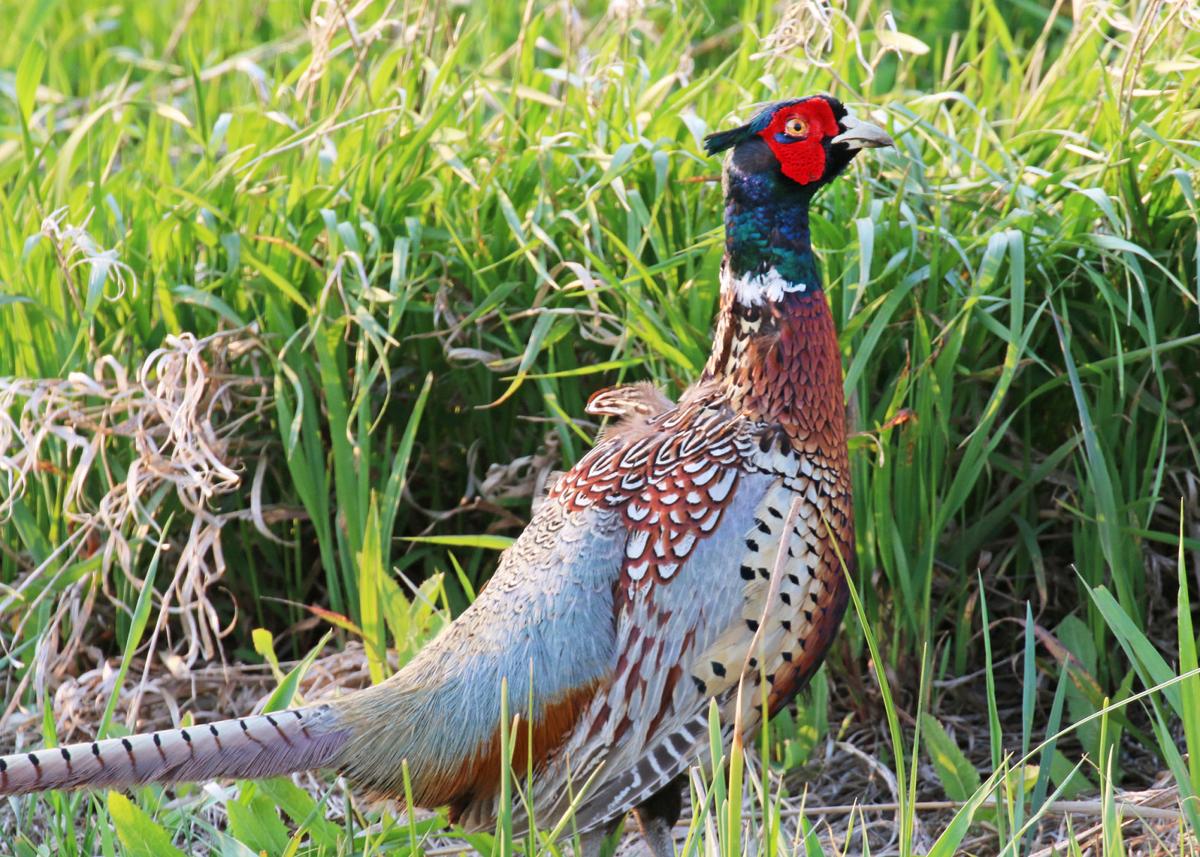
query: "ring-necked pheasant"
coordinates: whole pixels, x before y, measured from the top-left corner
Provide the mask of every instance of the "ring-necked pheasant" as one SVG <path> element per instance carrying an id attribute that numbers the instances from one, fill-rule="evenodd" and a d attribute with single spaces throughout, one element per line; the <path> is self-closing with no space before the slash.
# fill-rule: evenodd
<path id="1" fill-rule="evenodd" d="M 746 125 L 705 138 L 709 154 L 729 150 L 724 169 L 726 248 L 713 350 L 701 378 L 674 404 L 652 387 L 628 387 L 597 394 L 589 409 L 621 418 L 580 462 L 560 478 L 474 603 L 394 676 L 374 687 L 301 709 L 0 758 L 0 794 L 220 777 L 255 778 L 314 768 L 336 769 L 373 796 L 403 796 L 402 762 L 407 761 L 417 806 L 449 805 L 452 818 L 474 829 L 492 824 L 498 809 L 500 690 L 506 680 L 508 710 L 518 717 L 513 765 L 519 775 L 533 759 L 532 804 L 543 827 L 561 817 L 589 776 L 593 782 L 574 812 L 588 845 L 632 809 L 658 857 L 672 854 L 670 828 L 680 813 L 679 775 L 706 754 L 708 701 L 716 698 L 727 724 L 734 724 L 738 681 L 744 677 L 742 721 L 747 730 L 757 725 L 762 680 L 771 713 L 789 701 L 818 667 L 842 616 L 848 594 L 842 565 L 854 566 L 854 542 L 840 353 L 809 237 L 809 201 L 864 148 L 892 144 L 885 132 L 850 115 L 836 99 L 818 96 L 772 104 Z"/>

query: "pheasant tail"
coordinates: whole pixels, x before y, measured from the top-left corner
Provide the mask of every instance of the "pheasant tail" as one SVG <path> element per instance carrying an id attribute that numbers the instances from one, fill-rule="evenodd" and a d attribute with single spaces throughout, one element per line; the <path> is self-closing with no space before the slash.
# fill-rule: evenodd
<path id="1" fill-rule="evenodd" d="M 259 778 L 336 765 L 337 756 L 350 736 L 330 706 L 321 705 L 188 727 L 72 745 L 0 757 L 0 795 L 13 795 L 55 789 L 121 787 L 152 782 L 204 781 L 216 778 Z"/>

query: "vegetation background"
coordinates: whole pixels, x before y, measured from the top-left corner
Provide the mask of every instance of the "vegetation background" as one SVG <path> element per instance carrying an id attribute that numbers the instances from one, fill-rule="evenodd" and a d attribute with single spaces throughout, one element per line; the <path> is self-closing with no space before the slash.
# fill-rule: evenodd
<path id="1" fill-rule="evenodd" d="M 672 2 L 441 3 L 430 0 L 199 0 L 125 4 L 102 0 L 3 0 L 0 52 L 0 661 L 5 749 L 143 728 L 351 687 L 387 674 L 474 597 L 547 479 L 586 451 L 598 426 L 581 418 L 587 395 L 604 385 L 650 377 L 675 394 L 699 371 L 707 351 L 721 249 L 719 164 L 701 156 L 700 138 L 773 98 L 828 90 L 888 126 L 898 148 L 867 157 L 819 198 L 814 230 L 844 351 L 851 408 L 859 567 L 856 604 L 815 687 L 751 754 L 711 780 L 696 772 L 685 851 L 715 853 L 1197 853 L 1200 808 L 1200 691 L 1194 622 L 1200 588 L 1200 209 L 1200 8 L 1187 0 Z M 311 780 L 307 791 L 290 782 L 13 800 L 0 807 L 0 851 L 22 855 L 322 855 L 550 851 L 549 835 L 456 837 L 436 818 L 403 819 L 353 800 L 343 786 Z"/>

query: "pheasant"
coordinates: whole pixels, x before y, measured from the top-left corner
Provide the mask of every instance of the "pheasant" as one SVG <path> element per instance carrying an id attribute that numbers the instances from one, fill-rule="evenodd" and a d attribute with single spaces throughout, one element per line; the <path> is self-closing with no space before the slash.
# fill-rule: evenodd
<path id="1" fill-rule="evenodd" d="M 516 724 L 511 762 L 519 778 L 533 765 L 524 806 L 514 809 L 517 830 L 539 820 L 543 830 L 571 811 L 586 854 L 596 852 L 605 834 L 632 810 L 656 857 L 674 854 L 670 831 L 681 811 L 681 774 L 707 757 L 709 704 L 717 701 L 729 741 L 735 721 L 748 731 L 787 703 L 818 668 L 845 611 L 854 544 L 841 363 L 833 321 L 810 244 L 809 205 L 815 193 L 845 169 L 860 149 L 893 144 L 880 128 L 855 118 L 833 97 L 817 96 L 771 103 L 747 124 L 705 138 L 708 154 L 723 152 L 726 244 L 713 348 L 702 375 L 674 404 L 651 386 L 622 387 L 596 394 L 588 410 L 619 418 L 576 465 L 560 477 L 475 602 L 395 675 L 373 687 L 299 709 L 0 757 L 0 796 L 55 789 L 271 776 L 315 768 L 334 769 L 374 798 L 402 798 L 406 762 L 415 806 L 448 806 L 451 820 L 473 830 L 493 825 L 499 809 L 501 695 Z"/>

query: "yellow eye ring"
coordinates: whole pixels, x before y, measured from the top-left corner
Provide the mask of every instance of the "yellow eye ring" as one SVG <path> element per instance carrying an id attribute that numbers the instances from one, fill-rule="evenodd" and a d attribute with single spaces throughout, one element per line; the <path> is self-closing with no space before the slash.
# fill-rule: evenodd
<path id="1" fill-rule="evenodd" d="M 806 136 L 808 132 L 809 128 L 808 122 L 801 118 L 795 116 L 788 119 L 784 127 L 784 131 L 788 136 L 798 138 Z"/>

